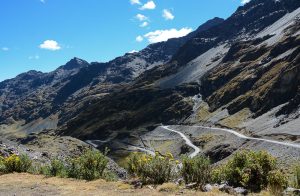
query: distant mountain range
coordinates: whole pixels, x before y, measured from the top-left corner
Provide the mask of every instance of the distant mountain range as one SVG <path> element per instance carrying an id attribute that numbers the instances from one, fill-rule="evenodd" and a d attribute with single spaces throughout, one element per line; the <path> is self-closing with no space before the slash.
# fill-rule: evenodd
<path id="1" fill-rule="evenodd" d="M 133 137 L 130 133 L 134 131 L 146 133 L 160 124 L 202 124 L 227 127 L 238 129 L 257 137 L 281 138 L 295 141 L 300 139 L 300 6 L 300 0 L 253 0 L 240 8 L 226 20 L 215 18 L 202 25 L 195 31 L 184 37 L 150 45 L 139 52 L 126 54 L 106 63 L 89 63 L 78 58 L 72 59 L 65 65 L 50 73 L 31 71 L 21 74 L 15 78 L 0 83 L 0 119 L 2 131 L 11 136 L 8 131 L 13 127 L 20 132 L 39 132 L 46 129 L 55 129 L 58 135 L 69 135 L 83 140 L 115 138 L 124 142 Z"/>
<path id="2" fill-rule="evenodd" d="M 15 79 L 7 80 L 0 83 L 0 121 L 5 122 L 12 119 L 17 121 L 22 120 L 30 122 L 41 117 L 46 118 L 53 114 L 61 113 L 63 108 L 71 104 L 73 108 L 74 102 L 91 100 L 98 99 L 98 97 L 113 91 L 115 87 L 129 83 L 146 71 L 163 64 L 167 63 L 177 51 L 184 43 L 192 38 L 197 34 L 223 22 L 223 19 L 215 18 L 202 25 L 195 31 L 184 37 L 173 39 L 163 42 L 150 45 L 139 52 L 132 53 L 128 53 L 107 63 L 89 63 L 78 58 L 73 59 L 53 72 L 47 73 L 32 71 L 18 75 Z M 79 105 L 79 110 L 82 108 Z"/>

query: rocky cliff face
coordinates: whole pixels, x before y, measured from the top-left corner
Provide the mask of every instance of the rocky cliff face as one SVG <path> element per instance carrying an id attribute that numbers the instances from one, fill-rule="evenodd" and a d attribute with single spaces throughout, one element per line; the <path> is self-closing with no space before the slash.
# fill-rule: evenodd
<path id="1" fill-rule="evenodd" d="M 168 62 L 171 58 L 184 43 L 192 38 L 198 33 L 206 30 L 211 27 L 221 23 L 225 20 L 219 18 L 215 18 L 200 26 L 195 32 L 184 37 L 175 39 L 171 39 L 165 42 L 157 43 L 150 45 L 139 52 L 132 53 L 128 53 L 109 62 L 105 63 L 89 63 L 78 58 L 73 59 L 53 72 L 47 73 L 43 73 L 35 71 L 31 71 L 22 74 L 13 79 L 4 81 L 0 83 L 0 122 L 7 124 L 12 124 L 18 121 L 25 121 L 25 124 L 30 123 L 40 118 L 45 119 L 53 115 L 58 116 L 59 124 L 63 124 L 86 107 L 110 93 L 117 90 L 137 77 L 143 72 L 152 68 Z M 57 126 L 40 126 L 44 128 L 54 129 Z"/>
<path id="2" fill-rule="evenodd" d="M 48 129 L 56 129 L 56 134 L 71 136 L 84 140 L 90 140 L 107 145 L 112 149 L 123 150 L 132 144 L 144 144 L 141 135 L 149 132 L 160 124 L 205 124 L 234 128 L 254 137 L 260 137 L 291 141 L 300 141 L 299 127 L 300 123 L 300 67 L 300 0 L 254 0 L 239 9 L 226 20 L 216 18 L 199 27 L 196 31 L 185 37 L 151 45 L 139 52 L 124 55 L 106 63 L 89 63 L 76 58 L 51 73 L 44 73 L 33 71 L 19 75 L 15 78 L 0 83 L 0 122 L 6 123 L 0 127 L 1 133 L 20 132 L 30 133 Z M 151 140 L 162 146 L 155 138 L 151 136 Z M 265 149 L 263 143 L 259 149 Z"/>
<path id="3" fill-rule="evenodd" d="M 177 123 L 181 122 L 196 123 L 210 123 L 239 128 L 246 128 L 253 132 L 252 122 L 282 104 L 287 104 L 276 112 L 275 116 L 269 117 L 275 122 L 269 122 L 268 127 L 278 127 L 286 117 L 277 118 L 282 114 L 288 115 L 296 110 L 298 97 L 299 81 L 298 67 L 299 63 L 299 26 L 300 2 L 293 0 L 272 1 L 266 0 L 254 0 L 244 6 L 239 8 L 230 18 L 217 25 L 195 34 L 194 38 L 188 40 L 175 54 L 169 62 L 146 71 L 120 93 L 113 94 L 114 96 L 92 105 L 84 112 L 73 119 L 63 127 L 63 132 L 84 138 L 105 135 L 107 131 L 135 129 L 140 127 L 157 123 Z M 107 105 L 116 106 L 112 113 L 101 112 L 98 116 L 98 111 Z M 159 91 L 160 96 L 152 99 L 148 90 L 153 88 L 155 92 Z M 175 99 L 165 99 L 171 94 L 166 92 L 172 92 L 180 95 Z M 192 106 L 195 94 L 202 98 Z M 169 108 L 173 104 L 182 106 L 173 110 Z M 170 118 L 163 118 L 167 111 L 171 111 Z M 148 109 L 150 107 L 157 112 L 152 114 Z M 179 86 L 183 89 L 185 93 L 176 90 Z M 139 123 L 130 121 L 137 118 Z M 174 103 L 170 100 L 179 100 Z M 168 100 L 169 105 L 163 101 Z M 194 90 L 190 91 L 191 85 Z"/>
<path id="4" fill-rule="evenodd" d="M 12 117 L 16 120 L 20 120 L 23 119 L 29 121 L 33 120 L 40 117 L 45 117 L 49 116 L 52 112 L 52 102 L 55 98 L 57 91 L 64 85 L 68 82 L 70 78 L 78 73 L 80 69 L 88 66 L 88 63 L 78 58 L 74 58 L 65 65 L 60 67 L 56 70 L 52 72 L 48 73 L 43 73 L 35 71 L 30 71 L 26 73 L 21 74 L 15 78 L 10 80 L 5 81 L 0 83 L 0 100 L 1 110 L 0 121 L 4 121 Z"/>

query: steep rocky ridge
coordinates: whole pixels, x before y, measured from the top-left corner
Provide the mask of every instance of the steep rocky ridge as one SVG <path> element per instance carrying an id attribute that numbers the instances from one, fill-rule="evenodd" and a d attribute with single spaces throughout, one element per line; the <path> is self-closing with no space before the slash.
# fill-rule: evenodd
<path id="1" fill-rule="evenodd" d="M 193 60 L 211 49 L 224 44 L 229 46 L 239 40 L 246 39 L 251 39 L 264 29 L 277 21 L 288 13 L 292 12 L 300 6 L 300 2 L 296 0 L 273 1 L 259 0 L 254 0 L 244 6 L 239 7 L 236 12 L 222 23 L 211 28 L 205 31 L 200 32 L 192 39 L 191 39 L 180 48 L 169 63 L 162 66 L 157 67 L 143 76 L 148 80 L 152 81 L 177 73 L 180 68 L 184 67 Z M 214 61 L 221 57 L 215 55 Z"/>
<path id="2" fill-rule="evenodd" d="M 61 128 L 62 133 L 85 139 L 100 137 L 102 141 L 110 137 L 119 144 L 114 147 L 125 143 L 142 144 L 138 136 L 146 133 L 160 123 L 167 124 L 177 124 L 181 123 L 196 124 L 205 124 L 235 128 L 255 137 L 265 137 L 295 142 L 299 141 L 299 132 L 295 129 L 299 125 L 299 69 L 299 26 L 300 2 L 293 0 L 272 1 L 266 0 L 254 0 L 244 6 L 238 8 L 237 12 L 220 24 L 199 33 L 181 47 L 168 63 L 153 68 L 144 72 L 133 83 L 125 87 L 122 91 L 93 104 Z M 169 100 L 170 92 L 180 95 Z M 188 107 L 177 107 L 173 110 L 169 108 L 173 104 Z M 171 114 L 170 118 L 162 118 L 167 114 Z M 108 108 L 115 108 L 111 112 Z M 269 145 L 266 149 L 273 149 Z M 158 95 L 154 97 L 150 95 Z"/>
<path id="3" fill-rule="evenodd" d="M 152 45 L 138 53 L 127 54 L 107 63 L 92 63 L 73 73 L 65 79 L 63 85 L 59 86 L 49 101 L 49 112 L 39 113 L 44 110 L 45 102 L 39 108 L 34 105 L 30 108 L 17 110 L 2 106 L 2 120 L 6 120 L 12 116 L 16 120 L 24 119 L 28 121 L 41 117 L 47 117 L 52 114 L 58 113 L 58 134 L 76 137 L 82 140 L 96 140 L 100 148 L 107 146 L 111 148 L 115 157 L 125 156 L 130 146 L 172 148 L 177 150 L 188 151 L 180 141 L 175 149 L 173 143 L 163 136 L 159 141 L 152 135 L 154 141 L 144 141 L 143 136 L 150 132 L 160 124 L 207 124 L 211 126 L 223 126 L 233 128 L 253 137 L 264 137 L 292 142 L 300 142 L 299 131 L 300 122 L 299 113 L 299 79 L 300 1 L 296 0 L 254 0 L 241 7 L 230 17 L 224 21 L 220 19 L 213 19 L 206 28 L 200 29 L 186 37 Z M 223 147 L 217 144 L 223 134 L 217 133 L 217 139 L 210 142 L 206 154 L 217 154 L 224 151 L 229 154 L 242 148 L 258 149 L 255 145 L 260 144 L 260 149 L 271 150 L 276 156 L 283 152 L 269 144 L 240 140 L 237 146 L 232 136 L 224 141 Z M 293 149 L 289 148 L 289 156 L 295 155 L 300 156 Z M 44 73 L 34 73 L 42 77 Z M 37 104 L 42 102 L 38 101 L 31 101 Z M 211 131 L 208 127 L 205 132 Z M 195 138 L 196 143 L 200 138 Z"/>
<path id="4" fill-rule="evenodd" d="M 65 65 L 60 67 L 56 70 L 52 72 L 48 73 L 43 73 L 35 71 L 30 71 L 26 73 L 21 74 L 15 78 L 10 80 L 5 81 L 0 83 L 0 98 L 1 110 L 0 121 L 4 121 L 12 117 L 16 120 L 19 120 L 23 119 L 30 122 L 30 121 L 40 117 L 45 118 L 49 116 L 52 112 L 52 101 L 55 99 L 56 93 L 62 86 L 68 83 L 68 79 L 73 76 L 77 74 L 80 69 L 88 66 L 88 63 L 78 58 L 74 58 Z"/>
<path id="5" fill-rule="evenodd" d="M 154 84 L 158 88 L 162 87 L 167 90 L 178 85 L 194 82 L 198 83 L 202 90 L 202 97 L 208 102 L 211 111 L 215 110 L 228 103 L 237 97 L 245 94 L 254 85 L 255 81 L 260 80 L 257 88 L 261 88 L 266 82 L 262 77 L 264 71 L 259 71 L 260 69 L 267 70 L 271 69 L 274 65 L 268 66 L 263 65 L 274 61 L 276 64 L 285 65 L 279 62 L 287 56 L 292 56 L 287 62 L 292 62 L 298 53 L 295 47 L 299 45 L 297 37 L 289 37 L 299 31 L 295 28 L 292 33 L 288 28 L 298 23 L 293 22 L 283 30 L 282 34 L 285 34 L 286 40 L 283 38 L 270 47 L 263 44 L 274 36 L 269 34 L 256 38 L 257 35 L 267 28 L 271 26 L 287 14 L 295 12 L 297 13 L 300 6 L 300 2 L 293 0 L 276 1 L 254 0 L 244 6 L 239 8 L 233 15 L 223 22 L 205 31 L 199 32 L 196 36 L 181 47 L 169 63 L 151 69 L 142 74 L 130 88 L 135 89 L 143 89 L 145 86 Z M 256 105 L 263 113 L 277 105 L 275 104 L 269 106 Z M 238 108 L 239 104 L 234 104 L 229 108 L 229 113 L 233 113 L 244 108 Z M 226 86 L 230 86 L 231 91 L 217 94 L 218 90 L 222 91 Z M 187 73 L 196 72 L 195 68 L 200 69 L 199 73 L 193 77 Z M 285 22 L 297 21 L 297 14 L 288 21 Z M 279 72 L 274 72 L 271 78 L 281 73 L 279 68 Z M 282 102 L 286 101 L 294 95 L 289 93 L 290 97 L 286 97 Z M 231 80 L 238 75 L 240 79 L 237 81 Z M 284 55 L 284 53 L 293 50 L 290 55 Z M 233 106 L 237 108 L 234 112 L 230 110 Z M 186 73 L 180 77 L 176 77 L 184 72 Z M 289 91 L 293 91 L 296 87 L 292 87 Z M 243 68 L 247 74 L 243 75 Z M 282 58 L 276 59 L 280 54 Z M 251 105 L 255 108 L 255 103 Z M 257 72 L 251 75 L 253 71 Z M 95 107 L 92 104 L 91 108 Z M 253 66 L 252 70 L 250 64 Z M 268 55 L 263 58 L 267 53 Z"/>
<path id="6" fill-rule="evenodd" d="M 20 75 L 13 79 L 4 81 L 0 83 L 0 122 L 7 124 L 14 124 L 20 121 L 24 121 L 23 123 L 28 124 L 41 118 L 46 119 L 52 115 L 56 115 L 60 125 L 72 118 L 84 108 L 108 94 L 121 88 L 145 71 L 161 64 L 168 62 L 171 58 L 184 43 L 198 33 L 223 22 L 224 20 L 219 18 L 215 18 L 202 25 L 194 32 L 182 38 L 171 39 L 165 42 L 152 44 L 139 52 L 132 53 L 128 53 L 109 62 L 105 63 L 87 63 L 86 61 L 76 58 L 73 59 L 65 65 L 50 73 L 43 73 L 35 71 L 31 71 Z M 52 129 L 57 127 L 56 126 L 41 126 L 41 128 L 47 128 Z"/>

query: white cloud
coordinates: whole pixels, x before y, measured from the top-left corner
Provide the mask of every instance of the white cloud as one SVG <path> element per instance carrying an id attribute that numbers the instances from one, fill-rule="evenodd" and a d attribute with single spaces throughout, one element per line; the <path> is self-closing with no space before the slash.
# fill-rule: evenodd
<path id="1" fill-rule="evenodd" d="M 9 51 L 9 48 L 7 47 L 2 47 L 1 50 L 4 51 Z"/>
<path id="2" fill-rule="evenodd" d="M 42 44 L 41 43 L 39 47 L 42 49 L 50 50 L 54 51 L 62 49 L 61 48 L 61 47 L 56 41 L 52 40 L 48 40 L 44 41 Z"/>
<path id="3" fill-rule="evenodd" d="M 141 36 L 137 36 L 136 39 L 137 42 L 141 42 L 145 39 Z"/>
<path id="4" fill-rule="evenodd" d="M 132 5 L 136 4 L 141 5 L 141 4 L 140 0 L 130 0 L 130 2 Z"/>
<path id="5" fill-rule="evenodd" d="M 175 29 L 163 30 L 158 30 L 151 32 L 148 33 L 143 36 L 151 43 L 155 43 L 159 42 L 166 41 L 171 38 L 175 38 L 182 37 L 192 32 L 192 29 L 190 28 L 183 28 L 179 30 Z"/>
<path id="6" fill-rule="evenodd" d="M 39 55 L 34 55 L 36 56 L 29 56 L 28 59 L 31 60 L 38 60 L 40 58 Z"/>
<path id="7" fill-rule="evenodd" d="M 147 18 L 146 16 L 142 14 L 138 14 L 134 17 L 140 21 L 144 21 L 148 20 L 148 16 Z"/>
<path id="8" fill-rule="evenodd" d="M 131 54 L 136 53 L 139 51 L 135 50 L 133 50 L 127 53 Z"/>
<path id="9" fill-rule="evenodd" d="M 143 10 L 152 10 L 156 8 L 156 3 L 155 5 L 154 1 L 148 1 L 147 3 L 143 5 L 140 9 Z"/>
<path id="10" fill-rule="evenodd" d="M 146 22 L 144 22 L 139 26 L 142 27 L 146 27 L 150 24 L 149 23 L 145 21 Z"/>
<path id="11" fill-rule="evenodd" d="M 242 0 L 242 2 L 241 2 L 243 5 L 250 2 L 252 0 Z"/>
<path id="12" fill-rule="evenodd" d="M 163 12 L 162 16 L 164 16 L 162 17 L 166 19 L 164 20 L 172 20 L 176 17 L 171 13 L 171 11 L 167 9 L 164 9 Z"/>
<path id="13" fill-rule="evenodd" d="M 46 3 L 46 0 L 40 0 L 41 3 Z"/>

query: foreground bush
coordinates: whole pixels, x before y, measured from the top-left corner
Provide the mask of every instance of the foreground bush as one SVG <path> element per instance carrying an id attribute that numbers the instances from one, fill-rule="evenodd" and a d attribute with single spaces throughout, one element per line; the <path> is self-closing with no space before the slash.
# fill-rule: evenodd
<path id="1" fill-rule="evenodd" d="M 172 154 L 169 153 L 165 156 L 161 156 L 157 152 L 155 156 L 148 155 L 144 154 L 134 153 L 129 157 L 128 162 L 128 169 L 129 173 L 135 176 L 140 178 L 144 184 L 162 184 L 170 181 L 175 176 L 177 172 L 176 171 L 178 162 L 175 161 L 172 155 Z"/>
<path id="2" fill-rule="evenodd" d="M 55 159 L 51 161 L 50 165 L 48 165 L 46 166 L 41 168 L 41 173 L 47 176 L 52 176 L 63 177 L 67 177 L 67 172 L 66 168 L 64 164 L 61 160 Z"/>
<path id="3" fill-rule="evenodd" d="M 98 151 L 94 150 L 88 150 L 83 154 L 79 157 L 70 159 L 65 162 L 56 159 L 51 161 L 50 165 L 45 166 L 41 168 L 41 173 L 47 176 L 67 177 L 70 178 L 82 179 L 91 181 L 92 180 L 103 178 L 111 180 L 115 177 L 111 173 L 107 172 L 104 172 L 107 167 L 108 161 L 106 157 L 106 153 L 104 154 Z"/>
<path id="4" fill-rule="evenodd" d="M 269 190 L 272 194 L 273 195 L 278 196 L 282 195 L 284 190 L 288 187 L 288 180 L 286 176 L 284 175 L 282 171 L 278 170 L 273 170 L 275 171 L 271 171 L 268 176 L 268 186 Z"/>
<path id="5" fill-rule="evenodd" d="M 227 164 L 216 169 L 213 173 L 213 177 L 214 181 L 218 182 L 223 181 L 227 181 L 231 185 L 237 187 L 243 187 L 248 189 L 252 191 L 260 191 L 268 186 L 268 177 L 271 171 L 276 169 L 276 159 L 266 152 L 262 151 L 258 152 L 248 151 L 244 151 L 236 154 L 234 156 L 231 160 L 229 160 Z"/>
<path id="6" fill-rule="evenodd" d="M 5 172 L 5 170 L 4 159 L 1 155 L 0 158 L 0 174 L 6 173 Z"/>
<path id="7" fill-rule="evenodd" d="M 293 177 L 293 187 L 299 189 L 300 189 L 300 165 L 298 165 L 294 168 Z"/>
<path id="8" fill-rule="evenodd" d="M 93 150 L 88 150 L 88 151 L 78 158 L 72 159 L 69 161 L 67 170 L 68 172 L 68 176 L 72 178 L 82 179 L 87 180 L 93 180 L 97 179 L 105 177 L 104 176 L 104 172 L 106 168 L 108 163 L 108 159 L 106 158 L 107 150 L 104 155 L 101 152 Z"/>
<path id="9" fill-rule="evenodd" d="M 181 174 L 187 184 L 192 183 L 196 183 L 198 187 L 200 187 L 210 182 L 211 178 L 211 167 L 210 160 L 207 158 L 203 156 L 197 156 L 193 158 L 190 158 L 186 156 L 185 155 L 182 159 L 182 165 Z"/>
<path id="10" fill-rule="evenodd" d="M 28 156 L 26 155 L 21 155 L 19 156 L 14 154 L 6 158 L 2 159 L 2 164 L 3 162 L 2 168 L 3 172 L 9 173 L 16 172 L 20 173 L 23 172 L 28 172 L 31 166 L 32 166 L 32 162 Z"/>

